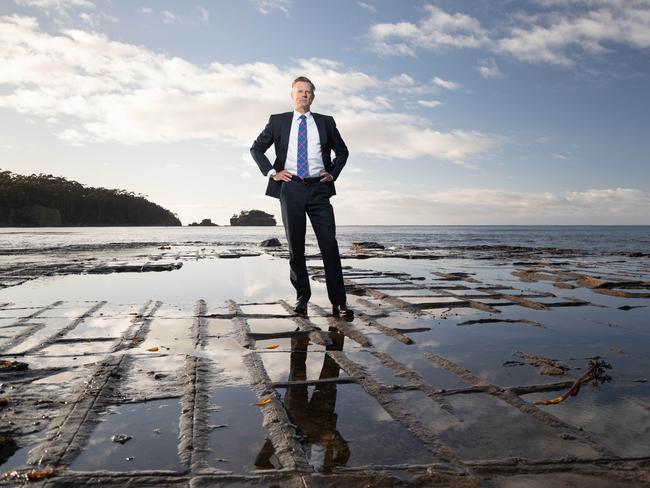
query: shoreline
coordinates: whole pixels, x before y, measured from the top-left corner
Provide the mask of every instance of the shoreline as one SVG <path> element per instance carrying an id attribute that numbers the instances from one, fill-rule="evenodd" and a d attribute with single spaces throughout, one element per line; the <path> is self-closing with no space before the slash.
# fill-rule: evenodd
<path id="1" fill-rule="evenodd" d="M 508 484 L 524 478 L 532 483 L 568 482 L 587 487 L 596 477 L 612 485 L 643 486 L 647 481 L 650 388 L 647 376 L 650 338 L 645 317 L 650 303 L 650 258 L 542 251 L 538 248 L 467 246 L 443 254 L 435 248 L 343 250 L 345 285 L 356 318 L 347 323 L 331 316 L 316 246 L 308 248 L 313 294 L 307 319 L 292 314 L 286 249 L 183 242 L 161 250 L 158 242 L 142 247 L 136 244 L 59 248 L 29 255 L 7 254 L 0 268 L 13 285 L 0 290 L 0 358 L 5 366 L 0 369 L 0 421 L 4 426 L 1 471 L 33 468 L 60 485 L 100 481 L 106 486 L 215 484 L 291 486 L 297 480 L 311 483 L 475 486 L 477 482 Z M 588 368 L 588 359 L 596 355 L 611 365 L 610 379 L 596 387 L 588 385 L 557 405 L 537 405 L 564 394 Z M 110 439 L 119 434 L 132 438 L 121 444 Z"/>

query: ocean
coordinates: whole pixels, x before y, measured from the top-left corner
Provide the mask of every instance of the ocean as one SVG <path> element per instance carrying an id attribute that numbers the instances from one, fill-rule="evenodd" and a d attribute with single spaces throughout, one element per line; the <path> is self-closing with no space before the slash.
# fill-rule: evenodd
<path id="1" fill-rule="evenodd" d="M 622 252 L 635 252 L 650 253 L 650 226 L 428 226 L 337 226 L 337 234 L 340 247 L 344 249 L 359 241 L 376 241 L 388 247 L 409 245 L 436 248 L 448 248 L 460 246 L 502 246 L 547 247 L 578 250 L 599 253 Z M 81 245 L 102 245 L 112 243 L 129 243 L 150 242 L 175 244 L 190 243 L 216 244 L 237 246 L 254 244 L 271 237 L 276 237 L 285 243 L 283 227 L 279 225 L 275 227 L 87 227 L 61 228 L 0 228 L 0 250 L 19 250 L 32 251 L 45 248 Z M 308 225 L 307 243 L 315 244 L 315 237 Z"/>

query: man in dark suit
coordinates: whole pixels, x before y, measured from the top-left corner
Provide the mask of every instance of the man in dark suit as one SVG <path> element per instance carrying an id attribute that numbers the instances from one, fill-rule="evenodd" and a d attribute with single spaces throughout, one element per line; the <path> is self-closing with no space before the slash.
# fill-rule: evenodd
<path id="1" fill-rule="evenodd" d="M 338 246 L 335 234 L 335 222 L 333 209 L 328 199 L 335 194 L 334 184 L 345 164 L 349 153 L 332 117 L 310 112 L 310 108 L 315 96 L 315 86 L 307 77 L 298 77 L 293 81 L 291 95 L 294 106 L 293 112 L 271 115 L 268 123 L 251 147 L 251 154 L 263 174 L 268 177 L 266 195 L 280 199 L 282 216 L 289 248 L 290 262 L 290 278 L 297 294 L 296 313 L 306 315 L 311 292 L 305 257 L 306 216 L 309 217 L 317 239 L 324 265 L 328 295 L 335 316 L 351 317 L 352 313 L 347 307 Z M 273 144 L 276 155 L 275 163 L 271 164 L 264 152 Z M 332 150 L 336 157 L 331 159 Z"/>

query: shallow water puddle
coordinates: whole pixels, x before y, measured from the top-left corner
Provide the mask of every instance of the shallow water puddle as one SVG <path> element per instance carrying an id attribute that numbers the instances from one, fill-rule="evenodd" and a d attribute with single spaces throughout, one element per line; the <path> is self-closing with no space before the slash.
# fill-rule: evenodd
<path id="1" fill-rule="evenodd" d="M 246 314 L 255 314 L 278 315 L 284 315 L 288 316 L 292 314 L 286 310 L 282 305 L 278 304 L 240 304 L 242 312 Z"/>
<path id="2" fill-rule="evenodd" d="M 248 319 L 248 324 L 252 333 L 266 333 L 289 332 L 295 331 L 298 328 L 297 323 L 290 319 L 282 319 L 275 318 L 271 319 Z"/>
<path id="3" fill-rule="evenodd" d="M 106 470 L 111 471 L 156 470 L 167 470 L 182 471 L 186 468 L 180 462 L 177 449 L 179 429 L 180 399 L 165 399 L 136 404 L 127 404 L 116 407 L 102 417 L 102 421 L 97 425 L 79 456 L 70 464 L 70 469 L 80 471 Z M 111 437 L 119 433 L 133 437 L 123 444 L 111 441 Z"/>
<path id="4" fill-rule="evenodd" d="M 234 329 L 234 325 L 232 320 L 228 319 L 218 319 L 212 318 L 210 319 L 205 319 L 207 326 L 207 334 L 211 336 L 220 337 L 228 335 L 232 333 Z"/>
<path id="5" fill-rule="evenodd" d="M 24 467 L 28 465 L 29 453 L 36 445 L 46 437 L 47 431 L 45 429 L 32 438 L 33 441 L 22 447 L 17 447 L 16 443 L 5 444 L 0 454 L 0 476 L 7 471 L 13 469 Z"/>
<path id="6" fill-rule="evenodd" d="M 325 353 L 312 351 L 308 352 L 304 351 L 286 352 L 265 352 L 259 351 L 266 370 L 272 382 L 304 380 L 311 380 L 318 379 L 323 371 L 324 365 Z"/>
<path id="7" fill-rule="evenodd" d="M 255 469 L 271 469 L 281 467 L 267 438 L 267 433 L 262 426 L 263 419 L 260 407 L 254 404 L 259 401 L 253 391 L 245 386 L 216 387 L 209 391 L 210 413 L 208 422 L 212 429 L 208 437 L 208 446 L 211 451 L 207 457 L 208 466 L 230 471 L 237 474 L 248 473 Z"/>
<path id="8" fill-rule="evenodd" d="M 597 441 L 620 456 L 647 456 L 650 435 L 650 386 L 646 383 L 627 387 L 615 388 L 608 384 L 596 389 L 588 385 L 583 386 L 577 396 L 569 398 L 560 404 L 546 406 L 540 405 L 539 408 L 567 422 L 595 435 Z M 559 395 L 561 392 L 527 394 L 524 399 L 531 403 L 537 400 L 545 400 Z"/>
<path id="9" fill-rule="evenodd" d="M 355 466 L 401 464 L 409 463 L 416 464 L 433 462 L 434 455 L 408 431 L 400 424 L 394 421 L 374 399 L 366 394 L 360 386 L 349 384 L 341 385 L 324 384 L 314 387 L 303 386 L 287 388 L 282 400 L 291 420 L 297 427 L 310 464 L 318 471 L 329 471 L 338 466 Z"/>
<path id="10" fill-rule="evenodd" d="M 66 335 L 66 338 L 75 339 L 98 338 L 118 338 L 123 332 L 127 330 L 132 323 L 132 317 L 125 314 L 121 317 L 94 317 L 88 319 Z"/>
<path id="11" fill-rule="evenodd" d="M 228 338 L 212 338 L 211 336 L 207 347 L 201 350 L 197 349 L 192 352 L 191 356 L 210 359 L 214 364 L 218 372 L 218 383 L 225 386 L 232 385 L 242 385 L 248 383 L 249 375 L 247 367 L 243 364 L 243 356 L 250 351 L 242 347 L 239 343 L 232 339 Z"/>
<path id="12" fill-rule="evenodd" d="M 581 457 L 597 457 L 598 453 L 594 449 L 574 438 L 561 438 L 562 430 L 550 427 L 496 398 L 484 393 L 448 396 L 444 399 L 454 414 L 448 413 L 421 392 L 404 392 L 397 394 L 405 408 L 414 414 L 428 428 L 438 435 L 443 443 L 454 451 L 461 459 L 474 460 L 503 459 L 512 457 L 533 458 L 562 458 L 569 455 Z"/>
<path id="13" fill-rule="evenodd" d="M 374 379 L 385 385 L 406 385 L 408 382 L 405 378 L 398 376 L 394 370 L 383 364 L 367 350 L 361 350 L 347 353 L 347 357 L 364 367 L 364 368 L 370 375 Z"/>
<path id="14" fill-rule="evenodd" d="M 193 323 L 193 319 L 179 319 L 155 318 L 150 324 L 150 328 L 145 340 L 139 345 L 139 350 L 151 352 L 152 349 L 157 349 L 155 352 L 174 354 L 186 354 L 191 353 L 194 349 L 194 341 L 189 337 L 191 328 Z"/>
<path id="15" fill-rule="evenodd" d="M 321 352 L 325 351 L 325 347 L 321 345 L 313 343 L 310 341 L 305 344 L 304 347 L 296 344 L 296 338 L 284 337 L 286 338 L 275 338 L 259 340 L 255 340 L 255 349 L 261 352 L 266 352 L 270 351 L 279 352 L 292 352 L 309 350 L 311 352 Z M 306 333 L 305 336 L 299 336 L 300 338 L 307 337 Z"/>

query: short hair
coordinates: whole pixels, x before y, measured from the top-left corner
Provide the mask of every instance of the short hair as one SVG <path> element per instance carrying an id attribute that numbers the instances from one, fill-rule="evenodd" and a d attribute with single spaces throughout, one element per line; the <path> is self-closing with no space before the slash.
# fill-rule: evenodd
<path id="1" fill-rule="evenodd" d="M 311 80 L 304 76 L 300 76 L 296 78 L 295 78 L 292 83 L 292 90 L 298 82 L 305 82 L 310 84 L 312 92 L 315 92 L 315 86 Z"/>

